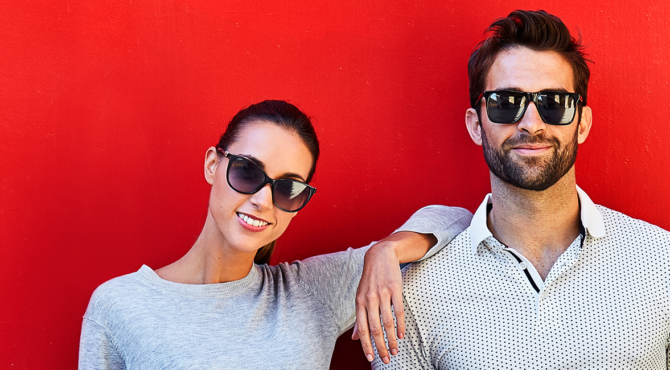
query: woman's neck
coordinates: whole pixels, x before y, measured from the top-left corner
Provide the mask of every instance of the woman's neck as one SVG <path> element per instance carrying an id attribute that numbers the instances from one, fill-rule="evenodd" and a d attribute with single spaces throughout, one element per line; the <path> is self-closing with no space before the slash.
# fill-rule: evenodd
<path id="1" fill-rule="evenodd" d="M 180 259 L 175 262 L 155 271 L 159 276 L 166 280 L 186 284 L 210 284 L 234 281 L 246 277 L 253 266 L 255 252 L 247 253 L 235 250 L 227 246 L 225 240 L 209 211 L 205 224 L 198 238 L 188 252 Z"/>

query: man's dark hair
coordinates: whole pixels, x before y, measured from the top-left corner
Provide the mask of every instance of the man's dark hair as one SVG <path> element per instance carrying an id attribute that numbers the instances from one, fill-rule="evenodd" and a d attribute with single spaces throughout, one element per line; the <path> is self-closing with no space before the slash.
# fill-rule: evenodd
<path id="1" fill-rule="evenodd" d="M 557 17 L 542 10 L 536 11 L 515 10 L 505 18 L 496 19 L 486 31 L 487 38 L 479 43 L 470 56 L 468 67 L 470 103 L 474 109 L 478 103 L 477 98 L 484 90 L 489 70 L 499 52 L 522 46 L 535 51 L 554 51 L 561 55 L 572 68 L 575 92 L 582 96 L 583 104 L 587 104 L 587 92 L 590 73 L 581 41 L 573 38 L 564 23 Z"/>

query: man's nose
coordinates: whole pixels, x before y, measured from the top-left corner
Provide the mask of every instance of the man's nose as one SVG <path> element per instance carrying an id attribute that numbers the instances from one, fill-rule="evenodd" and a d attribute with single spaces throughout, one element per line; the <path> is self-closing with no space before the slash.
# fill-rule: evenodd
<path id="1" fill-rule="evenodd" d="M 517 126 L 520 131 L 525 131 L 529 134 L 533 135 L 538 133 L 546 128 L 546 124 L 540 116 L 536 106 L 535 102 L 530 102 L 522 118 L 518 121 Z"/>

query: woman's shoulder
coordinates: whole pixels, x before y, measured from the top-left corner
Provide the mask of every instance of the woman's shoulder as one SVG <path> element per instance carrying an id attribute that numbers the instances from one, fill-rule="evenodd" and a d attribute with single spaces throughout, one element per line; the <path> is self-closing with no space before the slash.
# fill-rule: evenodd
<path id="1" fill-rule="evenodd" d="M 370 245 L 362 248 L 349 248 L 345 250 L 324 254 L 315 255 L 290 262 L 282 262 L 275 265 L 257 265 L 260 270 L 266 274 L 270 274 L 276 276 L 297 276 L 305 273 L 306 271 L 317 270 L 321 272 L 331 268 L 341 270 L 346 264 L 362 265 L 364 256 Z"/>
<path id="2" fill-rule="evenodd" d="M 138 271 L 120 276 L 107 281 L 96 288 L 91 297 L 84 318 L 98 322 L 104 317 L 108 317 L 110 313 L 115 312 L 122 308 L 139 296 L 144 296 L 143 292 L 148 287 L 142 282 L 141 273 L 144 266 Z"/>
<path id="3" fill-rule="evenodd" d="M 262 282 L 263 286 L 270 285 L 277 289 L 306 289 L 312 294 L 316 290 L 323 288 L 327 295 L 335 286 L 345 284 L 352 279 L 359 279 L 362 270 L 364 257 L 368 247 L 354 249 L 350 247 L 346 250 L 333 253 L 312 256 L 301 260 L 296 260 L 290 263 L 284 262 L 274 265 L 255 265 L 263 277 Z"/>

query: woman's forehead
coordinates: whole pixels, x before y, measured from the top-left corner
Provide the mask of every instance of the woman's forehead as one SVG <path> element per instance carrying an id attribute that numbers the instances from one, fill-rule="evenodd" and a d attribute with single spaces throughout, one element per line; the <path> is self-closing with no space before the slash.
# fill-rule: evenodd
<path id="1" fill-rule="evenodd" d="M 313 161 L 312 155 L 304 142 L 294 131 L 285 129 L 276 124 L 263 121 L 258 121 L 246 125 L 241 129 L 237 138 L 227 150 L 235 155 L 249 156 L 261 162 L 268 176 L 275 178 L 281 177 L 288 173 L 295 173 L 306 179 L 311 169 Z"/>

